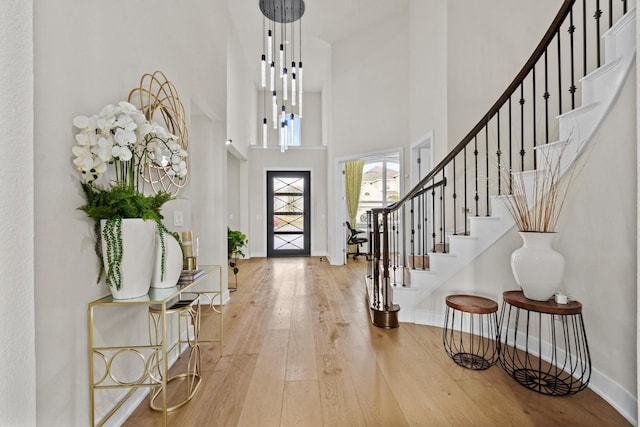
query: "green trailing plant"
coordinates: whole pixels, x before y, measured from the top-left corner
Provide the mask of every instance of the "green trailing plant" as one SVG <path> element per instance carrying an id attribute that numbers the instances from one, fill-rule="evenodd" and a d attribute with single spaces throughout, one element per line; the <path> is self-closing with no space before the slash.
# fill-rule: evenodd
<path id="1" fill-rule="evenodd" d="M 123 184 L 118 184 L 109 189 L 98 188 L 88 183 L 83 183 L 82 188 L 85 194 L 87 203 L 77 209 L 86 213 L 88 217 L 96 221 L 94 226 L 96 238 L 95 251 L 100 263 L 98 282 L 105 275 L 107 284 L 114 286 L 119 290 L 121 283 L 120 265 L 122 258 L 122 248 L 121 225 L 123 218 L 140 218 L 154 221 L 156 224 L 162 250 L 161 268 L 164 279 L 166 253 L 165 249 L 164 232 L 170 234 L 181 244 L 179 236 L 175 233 L 168 230 L 162 223 L 163 217 L 160 212 L 163 204 L 172 199 L 171 194 L 164 192 L 160 192 L 154 195 L 143 195 L 130 186 Z M 106 251 L 107 265 L 104 265 L 102 247 L 102 238 L 106 244 Z M 100 220 L 106 220 L 105 226 L 101 233 Z"/>
<path id="2" fill-rule="evenodd" d="M 242 250 L 244 248 L 247 246 L 248 241 L 245 234 L 238 230 L 233 230 L 227 227 L 228 231 L 228 258 L 229 266 L 232 270 L 236 279 L 236 285 L 237 283 L 237 275 L 239 271 L 237 260 L 238 257 L 244 257 L 245 255 Z"/>

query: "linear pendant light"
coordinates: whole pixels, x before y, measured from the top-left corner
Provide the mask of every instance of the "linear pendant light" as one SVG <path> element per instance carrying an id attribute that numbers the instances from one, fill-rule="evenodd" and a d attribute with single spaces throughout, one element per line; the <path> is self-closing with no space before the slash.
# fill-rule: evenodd
<path id="1" fill-rule="evenodd" d="M 267 86 L 267 77 L 269 81 L 268 93 L 271 94 L 272 124 L 278 135 L 278 141 L 281 151 L 285 151 L 293 140 L 295 132 L 294 122 L 295 118 L 294 107 L 297 107 L 298 118 L 302 117 L 303 71 L 302 67 L 301 18 L 305 11 L 305 4 L 303 0 L 259 0 L 259 7 L 263 17 L 263 50 L 260 56 L 261 85 L 264 98 L 263 102 L 264 112 L 262 124 L 263 140 L 263 147 L 268 148 L 268 124 L 266 108 Z M 286 67 L 290 60 L 291 68 Z M 278 54 L 274 55 L 277 46 Z M 296 23 L 298 27 L 296 32 Z"/>

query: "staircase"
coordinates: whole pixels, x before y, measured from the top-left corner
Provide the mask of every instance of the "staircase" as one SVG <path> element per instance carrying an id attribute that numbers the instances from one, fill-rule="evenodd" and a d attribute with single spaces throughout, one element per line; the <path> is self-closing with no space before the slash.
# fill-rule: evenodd
<path id="1" fill-rule="evenodd" d="M 371 211 L 369 229 L 372 253 L 367 282 L 372 318 L 385 319 L 384 327 L 392 327 L 397 321 L 441 325 L 441 317 L 434 314 L 429 296 L 513 228 L 515 223 L 506 209 L 504 198 L 509 197 L 506 170 L 523 175 L 524 180 L 532 180 L 535 170 L 540 171 L 548 158 L 561 158 L 560 170 L 563 175 L 582 154 L 616 99 L 634 62 L 636 49 L 636 9 L 628 10 L 626 0 L 619 10 L 601 10 L 599 1 L 595 3 L 594 22 L 586 20 L 593 13 L 572 1 L 565 1 L 554 21 L 527 63 L 491 109 L 445 159 L 399 202 L 388 208 Z M 558 68 L 557 76 L 548 78 L 550 68 Z M 545 121 L 545 128 L 541 130 L 534 124 Z M 568 98 L 559 88 L 567 88 Z M 561 56 L 561 51 L 568 55 L 568 60 Z M 603 24 L 607 15 L 610 25 Z M 554 95 L 551 86 L 559 89 Z M 581 31 L 577 21 L 584 24 Z"/>

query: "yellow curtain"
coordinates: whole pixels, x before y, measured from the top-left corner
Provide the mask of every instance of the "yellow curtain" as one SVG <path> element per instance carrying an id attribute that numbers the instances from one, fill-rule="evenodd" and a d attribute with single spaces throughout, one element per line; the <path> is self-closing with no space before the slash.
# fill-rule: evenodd
<path id="1" fill-rule="evenodd" d="M 356 218 L 359 202 L 362 180 L 362 173 L 364 164 L 364 160 L 357 160 L 353 161 L 345 162 L 345 183 L 347 207 L 349 217 L 352 227 L 356 228 Z"/>

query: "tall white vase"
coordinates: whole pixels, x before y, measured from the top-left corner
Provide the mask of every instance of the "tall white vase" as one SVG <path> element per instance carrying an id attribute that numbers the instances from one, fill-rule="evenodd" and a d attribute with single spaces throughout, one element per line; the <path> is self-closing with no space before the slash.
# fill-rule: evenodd
<path id="1" fill-rule="evenodd" d="M 183 262 L 183 253 L 179 243 L 174 237 L 164 231 L 165 258 L 165 266 L 164 277 L 162 274 L 162 247 L 159 236 L 156 238 L 155 259 L 151 284 L 151 288 L 170 288 L 176 286 L 181 274 Z"/>
<path id="2" fill-rule="evenodd" d="M 124 218 L 121 225 L 122 243 L 122 260 L 120 266 L 122 280 L 119 290 L 111 283 L 110 289 L 114 299 L 131 299 L 147 295 L 150 287 L 155 257 L 156 223 L 151 220 L 145 220 L 138 218 Z M 101 220 L 102 242 L 103 259 L 106 270 L 108 268 L 107 243 L 104 234 L 106 220 Z"/>
<path id="3" fill-rule="evenodd" d="M 550 247 L 557 233 L 527 232 L 519 232 L 524 243 L 522 247 L 514 251 L 511 257 L 512 270 L 516 281 L 521 288 L 526 298 L 539 301 L 547 301 L 560 289 L 564 275 L 565 263 L 564 256 Z"/>

